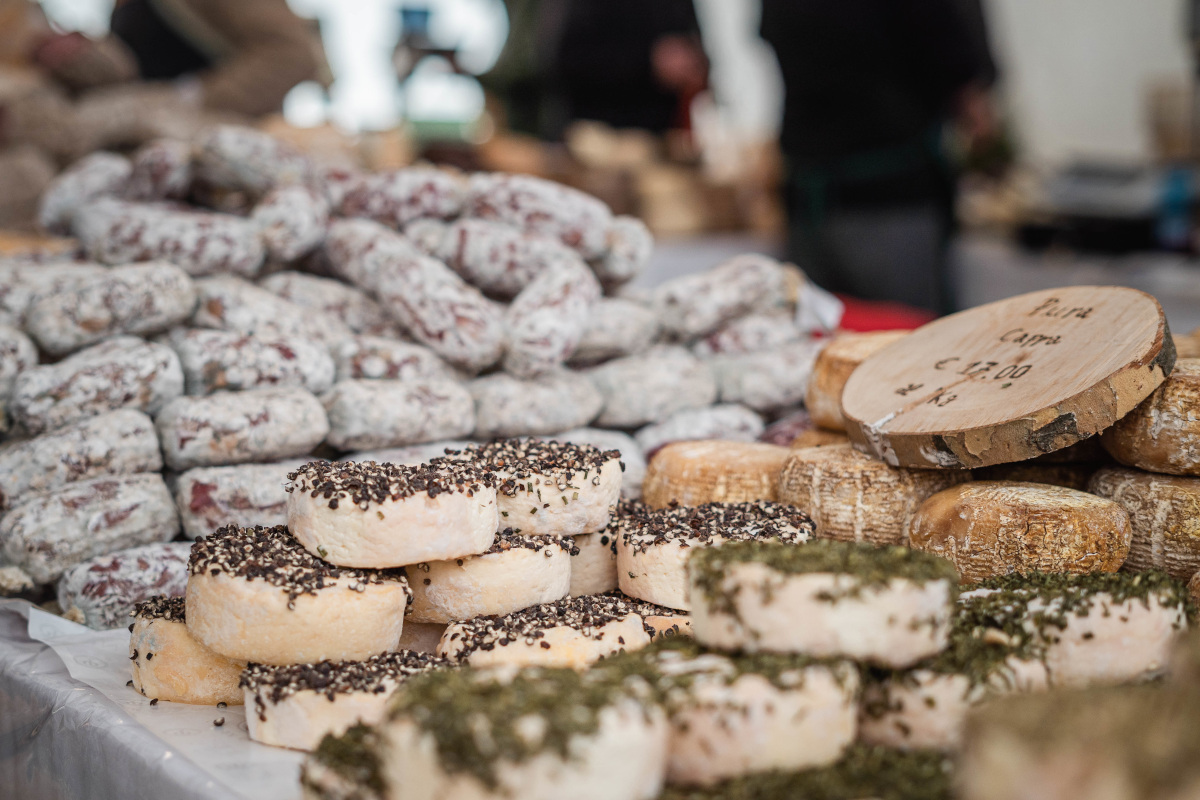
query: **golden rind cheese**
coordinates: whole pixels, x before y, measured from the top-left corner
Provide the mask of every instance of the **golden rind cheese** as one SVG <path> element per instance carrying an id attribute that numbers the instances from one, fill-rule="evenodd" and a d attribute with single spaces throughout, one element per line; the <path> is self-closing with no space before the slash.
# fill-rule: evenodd
<path id="1" fill-rule="evenodd" d="M 842 392 L 848 379 L 856 367 L 872 354 L 905 336 L 909 331 L 877 331 L 862 333 L 844 333 L 833 338 L 817 357 L 806 393 L 805 405 L 814 423 L 821 428 L 833 431 L 845 431 L 845 421 L 841 409 Z"/>
<path id="2" fill-rule="evenodd" d="M 780 474 L 779 501 L 797 506 L 812 517 L 819 537 L 854 542 L 880 544 L 904 544 L 907 540 L 907 525 L 918 506 L 930 496 L 948 487 L 972 479 L 969 471 L 915 470 L 894 467 L 856 451 L 848 444 L 793 450 Z"/>
<path id="3" fill-rule="evenodd" d="M 1089 491 L 1093 494 L 1115 501 L 1129 514 L 1133 532 L 1127 566 L 1135 571 L 1161 570 L 1180 580 L 1189 580 L 1200 568 L 1200 479 L 1157 474 L 1126 468 L 1111 467 L 1100 470 L 1090 481 Z"/>
<path id="4" fill-rule="evenodd" d="M 643 487 L 643 501 L 652 508 L 664 508 L 673 500 L 685 506 L 695 506 L 711 502 L 744 502 L 758 500 L 776 501 L 780 469 L 793 451 L 788 448 L 764 443 L 717 440 L 675 442 L 661 449 L 649 463 Z"/>
<path id="5" fill-rule="evenodd" d="M 1066 488 L 1042 484 L 999 481 L 980 481 L 962 484 L 937 493 L 924 502 L 913 517 L 909 534 L 910 546 L 945 558 L 955 564 L 965 585 L 999 575 L 1034 572 L 1069 573 L 1116 572 L 1129 554 L 1132 531 L 1129 516 L 1121 506 L 1110 500 Z"/>
<path id="6" fill-rule="evenodd" d="M 1103 435 L 1102 442 L 1111 455 L 1123 464 L 1148 471 L 1180 475 L 1200 475 L 1200 359 L 1180 359 L 1168 379 L 1128 415 L 1120 420 Z"/>

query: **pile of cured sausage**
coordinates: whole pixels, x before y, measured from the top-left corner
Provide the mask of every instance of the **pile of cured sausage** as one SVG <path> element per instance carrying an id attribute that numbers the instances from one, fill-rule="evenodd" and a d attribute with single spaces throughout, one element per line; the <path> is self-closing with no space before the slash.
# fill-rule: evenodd
<path id="1" fill-rule="evenodd" d="M 468 441 L 531 435 L 618 449 L 625 464 L 625 496 L 639 495 L 646 454 L 678 438 L 754 439 L 802 403 L 816 347 L 794 318 L 800 273 L 765 256 L 745 255 L 647 291 L 628 288 L 652 255 L 653 238 L 640 220 L 613 215 L 601 201 L 571 188 L 530 176 L 458 173 L 420 166 L 372 174 L 326 168 L 265 134 L 246 128 L 216 126 L 190 142 L 161 140 L 126 156 L 102 151 L 85 157 L 61 175 L 42 198 L 41 223 L 46 231 L 77 238 L 77 258 L 27 256 L 0 262 L 0 540 L 0 591 L 8 595 L 56 584 L 62 609 L 93 627 L 122 626 L 133 603 L 149 594 L 181 592 L 188 545 L 172 541 L 206 535 L 222 525 L 275 525 L 285 521 L 284 475 L 313 457 L 416 463 Z"/>

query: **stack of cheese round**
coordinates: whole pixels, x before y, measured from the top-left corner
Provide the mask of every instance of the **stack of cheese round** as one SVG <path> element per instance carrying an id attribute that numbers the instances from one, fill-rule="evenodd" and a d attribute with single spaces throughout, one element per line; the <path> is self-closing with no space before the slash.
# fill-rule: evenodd
<path id="1" fill-rule="evenodd" d="M 857 668 L 851 661 L 822 661 L 801 656 L 766 654 L 725 654 L 710 652 L 685 639 L 671 639 L 635 653 L 604 660 L 597 669 L 621 675 L 636 674 L 649 681 L 669 720 L 667 781 L 674 784 L 709 785 L 727 778 L 771 770 L 790 770 L 821 766 L 835 762 L 855 737 L 859 681 Z"/>
<path id="2" fill-rule="evenodd" d="M 237 684 L 246 662 L 226 657 L 207 648 L 190 635 L 186 626 L 184 598 L 159 596 L 138 604 L 133 613 L 134 621 L 130 626 L 130 654 L 133 688 L 151 699 L 202 705 L 240 704 L 243 698 Z"/>
<path id="3" fill-rule="evenodd" d="M 663 508 L 673 502 L 689 507 L 711 502 L 740 502 L 777 499 L 780 470 L 789 455 L 788 448 L 766 443 L 717 440 L 675 442 L 664 447 L 653 457 L 648 466 L 643 486 L 643 501 L 653 508 Z"/>
<path id="4" fill-rule="evenodd" d="M 532 439 L 508 439 L 467 448 L 451 456 L 472 463 L 496 476 L 500 524 L 527 536 L 574 536 L 575 549 L 572 553 L 571 572 L 579 577 L 570 579 L 572 595 L 599 593 L 615 588 L 611 545 L 612 533 L 607 530 L 613 510 L 620 499 L 622 466 L 619 451 L 604 451 L 589 445 Z"/>
<path id="5" fill-rule="evenodd" d="M 814 533 L 813 523 L 800 509 L 777 503 L 759 501 L 743 503 L 710 503 L 695 507 L 672 506 L 631 517 L 623 525 L 617 544 L 617 570 L 620 589 L 624 594 L 655 604 L 682 610 L 691 608 L 687 590 L 686 567 L 688 557 L 698 549 L 735 541 L 776 541 L 791 545 L 803 545 Z"/>
<path id="6" fill-rule="evenodd" d="M 779 500 L 796 506 L 808 513 L 822 536 L 852 542 L 882 544 L 903 544 L 907 542 L 908 526 L 917 507 L 930 496 L 946 488 L 971 479 L 968 471 L 922 470 L 894 467 L 857 451 L 849 444 L 793 449 L 782 469 L 779 482 Z"/>

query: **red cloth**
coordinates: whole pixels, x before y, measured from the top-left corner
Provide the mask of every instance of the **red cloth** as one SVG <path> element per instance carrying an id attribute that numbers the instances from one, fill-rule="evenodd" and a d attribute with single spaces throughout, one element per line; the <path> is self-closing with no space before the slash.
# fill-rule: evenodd
<path id="1" fill-rule="evenodd" d="M 843 295 L 837 297 L 845 304 L 845 310 L 839 328 L 844 330 L 860 332 L 901 329 L 908 330 L 917 328 L 936 318 L 935 313 L 898 303 L 864 300 Z"/>

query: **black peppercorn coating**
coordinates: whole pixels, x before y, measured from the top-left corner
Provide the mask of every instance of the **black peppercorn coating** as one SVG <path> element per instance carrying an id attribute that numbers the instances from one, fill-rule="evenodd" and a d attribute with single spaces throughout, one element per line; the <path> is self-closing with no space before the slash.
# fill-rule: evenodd
<path id="1" fill-rule="evenodd" d="M 451 666 L 453 662 L 437 655 L 406 650 L 383 653 L 361 661 L 322 661 L 318 663 L 280 666 L 249 664 L 241 675 L 239 686 L 256 693 L 256 705 L 261 706 L 267 701 L 278 703 L 301 691 L 313 691 L 325 694 L 331 702 L 337 695 L 355 692 L 380 693 L 389 692 L 409 677 L 426 672 Z"/>
<path id="2" fill-rule="evenodd" d="M 573 476 L 583 475 L 584 481 L 591 477 L 598 482 L 599 471 L 604 465 L 620 458 L 620 452 L 615 450 L 603 451 L 591 445 L 526 438 L 522 439 L 504 439 L 467 448 L 462 451 L 448 451 L 448 455 L 469 462 L 498 475 L 497 491 L 512 497 L 523 488 L 527 488 L 523 481 L 536 476 L 549 478 L 564 489 Z"/>
<path id="3" fill-rule="evenodd" d="M 644 552 L 650 547 L 677 540 L 681 546 L 708 545 L 714 542 L 751 541 L 776 541 L 786 544 L 802 544 L 815 536 L 815 525 L 808 515 L 794 506 L 767 501 L 754 501 L 739 503 L 710 503 L 694 507 L 672 504 L 665 509 L 652 510 L 643 506 L 629 509 L 621 520 L 619 534 L 624 545 L 639 553 Z"/>
<path id="4" fill-rule="evenodd" d="M 424 492 L 432 498 L 440 494 L 459 492 L 471 496 L 482 489 L 496 487 L 497 479 L 494 474 L 472 461 L 446 458 L 436 458 L 427 463 L 417 466 L 372 462 L 312 462 L 288 474 L 287 492 L 309 493 L 314 498 L 320 496 L 328 500 L 330 509 L 337 509 L 342 501 L 347 501 L 365 511 L 373 504 L 401 500 Z"/>
<path id="5" fill-rule="evenodd" d="M 451 641 L 462 639 L 462 649 L 456 656 L 462 660 L 477 650 L 487 651 L 523 640 L 529 644 L 544 637 L 547 630 L 560 627 L 569 627 L 589 638 L 600 639 L 604 633 L 598 629 L 609 623 L 624 619 L 637 613 L 632 603 L 620 597 L 611 595 L 585 595 L 534 606 L 502 616 L 492 615 L 477 617 L 461 624 L 461 629 L 449 635 Z M 543 641 L 541 646 L 548 647 Z"/>
<path id="6" fill-rule="evenodd" d="M 170 597 L 159 595 L 137 604 L 131 616 L 137 619 L 161 619 L 172 622 L 185 622 L 185 600 L 183 596 Z"/>

